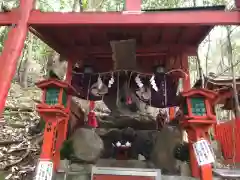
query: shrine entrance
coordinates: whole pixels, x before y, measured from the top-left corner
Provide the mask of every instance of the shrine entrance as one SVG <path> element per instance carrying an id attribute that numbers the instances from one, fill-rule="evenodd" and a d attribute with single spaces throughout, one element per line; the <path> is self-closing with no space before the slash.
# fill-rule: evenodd
<path id="1" fill-rule="evenodd" d="M 65 26 L 61 27 L 65 33 L 57 33 L 59 28 L 55 26 L 49 26 L 47 27 L 36 25 L 32 26 L 38 33 L 45 37 L 51 37 L 52 41 L 49 40 L 49 44 L 59 50 L 60 53 L 70 58 L 68 62 L 67 84 L 71 86 L 70 90 L 57 85 L 58 91 L 57 96 L 48 97 L 51 99 L 42 100 L 44 105 L 46 102 L 52 102 L 51 98 L 59 100 L 55 104 L 62 104 L 65 113 L 70 116 L 71 109 L 69 101 L 71 95 L 89 102 L 85 110 L 85 117 L 80 124 L 85 124 L 80 128 L 91 128 L 83 131 L 95 136 L 100 129 L 123 129 L 118 131 L 111 131 L 102 136 L 102 142 L 99 143 L 100 149 L 95 149 L 97 155 L 102 148 L 102 158 L 122 160 L 138 160 L 140 155 L 147 161 L 154 161 L 151 152 L 155 144 L 154 139 L 149 140 L 150 138 L 145 141 L 140 135 L 136 135 L 136 131 L 140 130 L 160 133 L 175 118 L 175 108 L 187 103 L 179 98 L 182 91 L 187 92 L 190 88 L 188 69 L 188 60 L 189 56 L 196 56 L 196 47 L 203 37 L 214 27 L 210 25 L 196 26 L 163 26 L 160 28 L 157 26 L 145 26 L 140 24 L 136 26 L 123 25 L 109 26 L 97 26 L 92 25 L 84 26 Z M 48 150 L 51 154 L 50 159 L 54 159 L 54 167 L 58 169 L 61 155 L 54 152 L 60 144 L 66 143 L 67 123 L 72 123 L 65 120 L 60 133 L 53 132 L 50 139 L 59 144 L 52 145 L 53 148 Z M 198 122 L 198 134 L 194 133 L 195 128 L 191 129 L 191 122 L 183 125 L 178 123 L 179 127 L 186 128 L 189 136 L 194 137 L 189 144 L 190 148 L 195 141 L 202 137 L 202 131 L 201 124 L 209 116 L 202 116 L 203 120 Z M 190 158 L 182 161 L 191 161 L 192 176 L 196 177 L 200 177 L 200 171 L 192 148 L 187 153 L 190 153 Z M 165 168 L 166 163 L 159 163 L 163 157 L 158 157 L 157 152 L 155 155 L 155 168 L 161 167 L 163 173 L 177 173 L 176 169 L 172 168 L 172 164 Z M 104 118 L 97 118 L 96 111 L 98 101 L 101 101 L 109 111 Z M 71 49 L 71 53 L 62 49 L 57 46 L 63 42 Z M 52 87 L 50 83 L 59 84 L 57 80 L 53 81 L 49 79 L 49 85 L 45 87 L 46 95 Z M 167 150 L 174 162 L 174 145 Z M 78 34 L 74 39 L 70 41 L 67 32 Z M 211 177 L 211 167 L 204 167 L 208 171 L 207 178 Z M 123 128 L 133 129 L 133 133 L 125 133 Z M 155 115 L 148 115 L 150 110 L 156 110 Z M 211 122 L 202 130 L 205 131 L 214 122 Z M 59 108 L 54 104 L 47 103 L 52 108 Z M 66 136 L 59 141 L 59 133 Z M 181 133 L 179 133 L 179 140 L 177 145 L 181 144 Z M 43 151 L 42 158 L 47 159 L 45 155 L 47 151 Z M 204 98 L 209 98 L 207 94 L 203 93 Z M 41 109 L 41 114 L 46 117 L 43 113 L 44 109 Z M 83 135 L 77 137 L 84 139 Z M 67 93 L 68 100 L 64 97 Z M 207 114 L 211 111 L 203 111 Z M 72 142 L 74 147 L 78 146 Z M 45 108 L 45 113 L 49 113 Z M 111 162 L 109 166 L 114 166 Z M 192 119 L 196 118 L 189 115 Z M 203 107 L 209 107 L 209 104 Z M 84 148 L 84 152 L 88 151 Z"/>

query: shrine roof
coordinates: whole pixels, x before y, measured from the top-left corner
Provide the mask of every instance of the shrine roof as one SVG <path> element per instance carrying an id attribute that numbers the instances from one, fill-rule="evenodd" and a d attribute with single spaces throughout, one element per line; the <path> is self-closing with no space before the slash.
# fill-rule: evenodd
<path id="1" fill-rule="evenodd" d="M 205 78 L 205 82 L 203 82 L 207 85 L 205 85 L 207 89 L 214 90 L 221 89 L 223 88 L 227 90 L 228 88 L 231 89 L 232 87 L 232 77 L 228 76 L 222 76 L 214 77 L 208 76 L 210 77 Z M 238 90 L 240 87 L 240 77 L 236 77 L 236 83 Z M 200 87 L 201 85 L 201 80 L 199 80 L 195 83 L 194 87 Z"/>
<path id="2" fill-rule="evenodd" d="M 211 17 L 217 19 L 218 14 L 211 15 L 210 12 L 224 12 L 224 6 L 217 6 L 213 7 L 167 9 L 153 10 L 146 10 L 140 14 L 126 14 L 122 12 L 94 12 L 72 13 L 43 13 L 39 11 L 34 11 L 31 19 L 30 17 L 31 31 L 51 47 L 61 54 L 73 59 L 85 59 L 87 56 L 95 59 L 107 59 L 111 60 L 111 54 L 110 41 L 117 40 L 136 39 L 137 45 L 137 56 L 142 56 L 142 55 L 150 52 L 155 54 L 151 54 L 151 56 L 159 56 L 174 52 L 175 53 L 180 53 L 184 51 L 195 52 L 199 44 L 214 26 L 217 22 L 213 23 Z M 225 17 L 221 20 L 228 22 L 230 17 Z M 207 15 L 210 19 L 206 18 Z"/>

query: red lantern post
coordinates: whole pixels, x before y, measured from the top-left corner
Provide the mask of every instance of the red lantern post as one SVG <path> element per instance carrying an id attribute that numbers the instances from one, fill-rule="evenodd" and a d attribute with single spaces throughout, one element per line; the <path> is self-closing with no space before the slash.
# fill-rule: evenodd
<path id="1" fill-rule="evenodd" d="M 216 118 L 213 111 L 212 104 L 213 101 L 217 95 L 214 91 L 203 89 L 192 89 L 182 93 L 183 100 L 181 104 L 181 108 L 184 114 L 184 118 L 181 122 L 182 128 L 186 130 L 188 134 L 190 147 L 190 159 L 192 174 L 195 178 L 200 176 L 202 180 L 208 180 L 212 179 L 212 171 L 211 164 L 204 165 L 200 167 L 200 171 L 198 166 L 193 148 L 193 143 L 194 143 L 201 139 L 208 139 L 208 131 L 211 126 L 216 123 Z"/>
<path id="2" fill-rule="evenodd" d="M 37 110 L 40 115 L 46 123 L 44 133 L 44 137 L 40 159 L 47 160 L 54 162 L 53 163 L 55 171 L 58 167 L 60 159 L 60 151 L 62 144 L 66 137 L 65 126 L 69 119 L 70 114 L 70 110 L 67 104 L 68 96 L 76 93 L 75 89 L 70 85 L 66 82 L 53 79 L 48 79 L 50 80 L 45 80 L 38 83 L 37 82 L 37 86 L 43 90 L 42 102 L 37 105 Z"/>

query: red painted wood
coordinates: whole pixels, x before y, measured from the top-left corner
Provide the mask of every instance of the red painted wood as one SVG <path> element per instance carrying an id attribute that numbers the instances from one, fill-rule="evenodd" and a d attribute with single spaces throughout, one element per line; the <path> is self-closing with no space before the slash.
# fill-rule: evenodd
<path id="1" fill-rule="evenodd" d="M 188 128 L 187 131 L 189 143 L 190 159 L 190 163 L 191 173 L 193 177 L 200 177 L 200 169 L 197 162 L 193 147 L 193 143 L 197 141 L 199 137 L 200 138 L 201 137 L 201 133 L 202 129 L 200 128 Z"/>
<path id="2" fill-rule="evenodd" d="M 200 170 L 201 172 L 201 180 L 212 180 L 213 178 L 212 169 L 212 165 L 210 164 L 205 165 L 201 166 Z"/>
<path id="3" fill-rule="evenodd" d="M 184 44 L 166 43 L 162 43 L 160 44 L 152 44 L 148 46 L 142 45 L 143 44 L 139 45 L 139 43 L 136 48 L 137 48 L 136 51 L 139 55 L 142 54 L 148 55 L 149 53 L 151 57 L 152 52 L 153 53 L 159 53 L 157 54 L 163 53 L 167 51 L 171 51 L 172 50 L 168 48 L 170 47 L 176 50 L 173 51 L 179 50 L 178 51 L 178 52 L 183 51 L 183 50 L 187 52 L 192 52 L 196 50 L 196 47 L 193 45 Z M 94 56 L 95 55 L 108 55 L 113 52 L 112 51 L 110 47 L 105 45 L 101 45 L 97 46 L 90 46 L 86 48 L 87 47 L 81 46 L 76 49 L 80 52 L 89 51 L 90 54 Z M 163 42 L 165 42 L 164 40 Z"/>
<path id="4" fill-rule="evenodd" d="M 44 13 L 36 10 L 31 13 L 29 21 L 30 24 L 61 24 L 65 25 L 74 24 L 81 24 L 104 25 L 129 25 L 131 26 L 143 24 L 154 25 L 168 24 L 169 25 L 217 25 L 235 25 L 239 24 L 239 12 L 235 11 L 229 12 L 223 10 L 215 11 L 203 11 L 195 11 L 189 10 L 186 14 L 186 11 L 167 12 L 151 13 L 144 13 L 140 15 L 129 14 L 123 15 L 120 13 L 70 13 L 48 12 Z M 0 13 L 0 25 L 10 25 L 17 22 L 19 17 L 17 12 L 12 12 L 10 13 Z M 237 0 L 238 5 L 240 0 Z"/>
<path id="5" fill-rule="evenodd" d="M 31 13 L 29 23 L 33 25 L 41 24 L 48 25 L 63 25 L 67 26 L 75 24 L 100 26 L 115 26 L 119 25 L 124 26 L 135 26 L 146 25 L 150 26 L 171 25 L 187 25 L 191 26 L 202 25 L 239 25 L 239 12 L 233 11 L 229 12 L 224 10 L 214 11 L 205 10 L 199 11 L 195 11 L 191 10 L 187 11 L 162 12 L 154 13 L 130 14 L 125 14 L 112 12 L 104 13 L 69 13 L 47 12 L 41 12 L 36 10 Z"/>
<path id="6" fill-rule="evenodd" d="M 71 94 L 72 95 L 76 95 L 77 93 L 76 89 L 71 85 L 71 82 L 58 80 L 51 78 L 53 79 L 47 79 L 36 83 L 36 86 L 44 91 L 46 91 L 46 88 L 49 87 L 57 87 L 65 89 L 67 93 Z"/>
<path id="7" fill-rule="evenodd" d="M 212 100 L 216 98 L 217 97 L 217 93 L 214 91 L 213 91 L 206 89 L 193 89 L 195 88 L 192 89 L 188 91 L 185 91 L 181 94 L 185 97 L 190 97 L 195 95 L 198 94 L 203 96 L 210 100 Z"/>
<path id="8" fill-rule="evenodd" d="M 142 0 L 125 0 L 125 10 L 128 11 L 140 11 L 141 9 Z"/>
<path id="9" fill-rule="evenodd" d="M 0 15 L 0 25 L 3 26 L 8 26 L 12 24 L 16 24 L 18 21 L 19 17 L 17 16 L 18 14 L 16 13 L 16 9 L 14 12 L 4 13 L 1 12 Z"/>
<path id="10" fill-rule="evenodd" d="M 53 122 L 50 126 L 47 122 L 46 125 L 44 132 L 44 137 L 43 141 L 41 154 L 40 158 L 43 159 L 47 159 L 51 160 L 53 159 L 53 155 L 52 150 L 54 145 L 53 141 L 54 139 L 55 133 L 53 129 L 56 128 L 57 128 L 57 122 L 54 117 L 52 121 Z M 51 128 L 51 131 L 48 131 L 49 128 Z M 49 120 L 51 121 L 50 118 Z"/>
<path id="11" fill-rule="evenodd" d="M 224 123 L 219 124 L 215 126 L 215 139 L 219 142 L 221 146 L 224 159 L 229 163 L 233 163 L 234 162 L 239 163 L 240 161 L 240 131 L 239 133 L 240 125 L 240 121 L 238 120 L 232 120 Z M 235 160 L 234 157 L 234 152 L 236 153 L 235 156 Z M 235 128 L 235 132 L 234 134 L 234 129 L 232 128 Z"/>
<path id="12" fill-rule="evenodd" d="M 21 5 L 17 12 L 15 13 L 19 13 L 17 18 L 17 26 L 11 29 L 8 34 L 8 37 L 4 45 L 4 48 L 2 53 L 0 57 L 0 61 L 2 70 L 0 76 L 0 80 L 1 84 L 0 89 L 0 113 L 1 115 L 4 109 L 5 103 L 7 97 L 8 91 L 11 85 L 11 81 L 14 76 L 16 69 L 18 60 L 21 54 L 24 44 L 28 29 L 28 22 L 31 11 L 33 7 L 33 0 L 25 0 L 24 6 L 21 0 Z"/>
<path id="13" fill-rule="evenodd" d="M 235 4 L 237 8 L 240 8 L 240 0 L 235 0 Z"/>

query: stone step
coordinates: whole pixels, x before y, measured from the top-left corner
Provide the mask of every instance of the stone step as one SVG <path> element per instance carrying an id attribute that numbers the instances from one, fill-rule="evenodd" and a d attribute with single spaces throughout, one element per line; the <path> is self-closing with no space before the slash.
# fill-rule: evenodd
<path id="1" fill-rule="evenodd" d="M 68 161 L 61 161 L 61 169 L 59 169 L 59 171 L 56 175 L 56 180 L 91 180 L 91 172 L 93 165 L 91 164 L 73 164 L 67 165 Z M 145 169 L 151 168 L 149 169 L 154 168 L 148 162 L 135 160 L 125 160 L 105 159 L 101 159 L 93 166 L 102 167 L 116 167 L 135 168 L 147 168 Z M 180 176 L 162 175 L 160 180 L 196 180 L 197 178 L 190 177 L 186 176 Z M 213 179 L 216 180 L 221 180 L 221 178 L 217 178 L 217 177 Z"/>
<path id="2" fill-rule="evenodd" d="M 64 174 L 62 173 L 58 173 L 57 176 L 56 180 L 91 180 L 91 175 L 90 173 L 86 174 L 74 172 L 70 172 L 68 176 L 64 178 Z M 162 175 L 161 178 L 161 180 L 198 180 L 197 178 L 182 176 L 174 176 Z M 221 180 L 221 178 L 219 178 L 215 177 L 214 180 Z"/>

